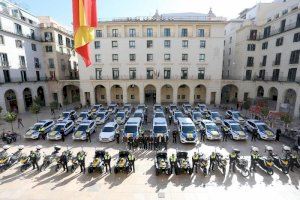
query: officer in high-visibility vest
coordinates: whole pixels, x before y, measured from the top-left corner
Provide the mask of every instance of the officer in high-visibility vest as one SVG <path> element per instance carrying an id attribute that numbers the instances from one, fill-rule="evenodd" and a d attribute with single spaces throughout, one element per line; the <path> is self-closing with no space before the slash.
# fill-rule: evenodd
<path id="1" fill-rule="evenodd" d="M 39 168 L 37 160 L 38 159 L 37 156 L 36 152 L 32 151 L 31 151 L 29 156 L 30 158 L 31 163 L 34 171 L 35 168 L 37 168 L 38 171 L 39 169 Z"/>
<path id="2" fill-rule="evenodd" d="M 293 167 L 294 169 L 295 164 L 299 161 L 297 161 L 297 157 L 293 152 L 290 156 L 289 163 L 289 167 L 290 171 L 294 172 Z"/>
<path id="3" fill-rule="evenodd" d="M 194 152 L 194 156 L 193 154 L 192 158 L 193 172 L 195 169 L 196 174 L 197 172 L 198 165 L 199 159 L 199 154 L 196 152 Z"/>
<path id="4" fill-rule="evenodd" d="M 251 170 L 256 171 L 256 164 L 259 158 L 259 153 L 258 148 L 254 147 L 252 147 L 251 153 L 251 157 L 250 170 L 251 172 Z"/>
<path id="5" fill-rule="evenodd" d="M 173 173 L 173 168 L 175 170 L 177 158 L 176 158 L 175 154 L 172 154 L 172 155 L 169 160 L 170 160 L 171 169 L 171 173 Z"/>
<path id="6" fill-rule="evenodd" d="M 238 159 L 238 153 L 237 155 L 238 150 L 234 149 L 229 155 L 229 170 L 235 172 L 235 168 L 237 157 Z"/>
<path id="7" fill-rule="evenodd" d="M 217 153 L 213 152 L 212 153 L 210 156 L 210 161 L 209 170 L 212 171 L 214 170 L 216 158 L 216 154 Z"/>
<path id="8" fill-rule="evenodd" d="M 80 151 L 79 153 L 78 151 L 77 158 L 80 168 L 81 172 L 85 173 L 85 169 L 86 171 L 85 166 L 85 161 L 86 153 L 84 151 Z"/>
<path id="9" fill-rule="evenodd" d="M 129 164 L 131 168 L 132 171 L 135 172 L 135 166 L 134 161 L 135 163 L 135 158 L 133 154 L 129 153 L 128 158 Z"/>
<path id="10" fill-rule="evenodd" d="M 104 158 L 104 162 L 106 170 L 107 173 L 108 171 L 108 167 L 109 169 L 110 174 L 111 172 L 111 165 L 110 164 L 111 160 L 111 156 L 107 153 L 109 152 L 105 152 Z"/>

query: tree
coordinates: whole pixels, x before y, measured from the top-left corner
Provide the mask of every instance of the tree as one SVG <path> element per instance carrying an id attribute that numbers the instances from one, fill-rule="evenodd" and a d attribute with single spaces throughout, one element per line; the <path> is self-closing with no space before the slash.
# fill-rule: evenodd
<path id="1" fill-rule="evenodd" d="M 30 106 L 30 112 L 36 115 L 37 120 L 38 122 L 38 114 L 40 111 L 40 104 L 39 106 L 36 102 L 32 102 L 34 103 Z"/>
<path id="2" fill-rule="evenodd" d="M 50 109 L 53 110 L 53 114 L 54 116 L 53 116 L 55 120 L 55 111 L 57 108 L 58 110 L 59 104 L 57 101 L 54 101 L 50 103 Z"/>
<path id="3" fill-rule="evenodd" d="M 281 121 L 284 122 L 286 129 L 288 126 L 293 120 L 291 116 L 288 114 L 286 113 L 281 116 Z"/>
<path id="4" fill-rule="evenodd" d="M 3 109 L 0 105 L 0 115 Z"/>
<path id="5" fill-rule="evenodd" d="M 33 99 L 33 103 L 35 103 L 40 106 L 42 106 L 42 101 L 40 97 L 38 96 L 37 96 Z"/>
<path id="6" fill-rule="evenodd" d="M 261 114 L 264 119 L 266 119 L 269 113 L 269 108 L 265 106 L 261 108 Z"/>
<path id="7" fill-rule="evenodd" d="M 16 113 L 12 112 L 7 112 L 4 116 L 4 120 L 9 123 L 11 124 L 11 130 L 13 133 L 13 122 L 16 121 L 17 117 Z"/>

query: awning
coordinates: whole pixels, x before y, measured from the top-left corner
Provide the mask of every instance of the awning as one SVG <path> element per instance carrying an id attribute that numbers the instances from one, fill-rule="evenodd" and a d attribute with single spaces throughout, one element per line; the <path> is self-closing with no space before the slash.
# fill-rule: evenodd
<path id="1" fill-rule="evenodd" d="M 23 16 L 25 18 L 29 19 L 27 20 L 32 20 L 33 22 L 38 23 L 38 18 L 37 18 L 34 16 L 30 14 L 25 11 L 21 10 L 19 10 L 22 17 Z"/>

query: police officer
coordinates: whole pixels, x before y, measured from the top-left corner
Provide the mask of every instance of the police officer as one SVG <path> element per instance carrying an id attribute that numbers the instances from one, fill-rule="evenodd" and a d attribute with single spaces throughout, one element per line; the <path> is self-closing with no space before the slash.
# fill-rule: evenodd
<path id="1" fill-rule="evenodd" d="M 153 144 L 154 140 L 153 136 L 150 136 L 149 139 L 149 149 L 152 150 L 153 148 Z"/>
<path id="2" fill-rule="evenodd" d="M 117 131 L 115 137 L 116 137 L 116 141 L 118 145 L 120 141 L 120 135 L 119 131 Z"/>
<path id="3" fill-rule="evenodd" d="M 200 130 L 200 137 L 201 135 L 200 140 L 204 142 L 205 142 L 205 130 L 206 129 L 202 128 Z"/>
<path id="4" fill-rule="evenodd" d="M 256 169 L 256 163 L 259 157 L 259 153 L 257 148 L 255 147 L 253 147 L 251 151 L 251 159 L 250 168 L 250 172 L 252 169 L 255 173 Z"/>
<path id="5" fill-rule="evenodd" d="M 169 118 L 169 125 L 171 125 L 172 121 L 172 115 L 169 115 L 168 120 Z"/>
<path id="6" fill-rule="evenodd" d="M 194 155 L 192 157 L 192 163 L 193 167 L 192 165 L 193 172 L 194 170 L 195 169 L 196 174 L 198 170 L 199 155 L 197 152 L 194 152 Z"/>
<path id="7" fill-rule="evenodd" d="M 111 167 L 110 163 L 111 161 L 111 157 L 108 152 L 105 152 L 104 159 L 104 161 L 106 172 L 108 172 L 108 167 L 109 169 L 110 174 L 111 172 Z"/>
<path id="8" fill-rule="evenodd" d="M 229 130 L 227 126 L 224 125 L 220 128 L 222 128 L 223 134 L 223 141 L 227 141 L 228 136 L 228 132 Z"/>
<path id="9" fill-rule="evenodd" d="M 128 139 L 128 147 L 130 151 L 133 147 L 133 139 L 134 138 L 130 137 Z"/>
<path id="10" fill-rule="evenodd" d="M 60 131 L 62 142 L 66 141 L 65 140 L 65 137 L 64 130 L 62 127 Z"/>
<path id="11" fill-rule="evenodd" d="M 229 170 L 235 172 L 235 168 L 236 162 L 238 156 L 237 154 L 237 150 L 234 149 L 229 155 Z"/>
<path id="12" fill-rule="evenodd" d="M 294 172 L 293 167 L 294 169 L 295 164 L 297 161 L 297 156 L 293 153 L 291 154 L 290 155 L 289 166 L 289 170 L 293 172 Z"/>
<path id="13" fill-rule="evenodd" d="M 87 115 L 88 120 L 92 120 L 93 119 L 91 111 L 89 111 Z"/>
<path id="14" fill-rule="evenodd" d="M 86 134 L 86 140 L 88 143 L 88 140 L 91 144 L 91 135 L 90 131 L 87 131 Z"/>
<path id="15" fill-rule="evenodd" d="M 216 158 L 216 154 L 217 153 L 213 152 L 212 153 L 210 156 L 210 162 L 209 169 L 210 171 L 214 171 L 215 164 Z"/>
<path id="16" fill-rule="evenodd" d="M 81 172 L 85 173 L 85 161 L 86 153 L 83 151 L 81 151 L 77 153 L 77 160 L 78 160 Z"/>
<path id="17" fill-rule="evenodd" d="M 170 160 L 171 169 L 171 173 L 173 173 L 173 168 L 175 171 L 176 165 L 176 163 L 177 159 L 175 155 L 176 154 L 172 154 L 169 160 Z"/>
<path id="18" fill-rule="evenodd" d="M 128 158 L 129 164 L 131 168 L 132 171 L 135 172 L 135 166 L 134 161 L 135 163 L 135 158 L 133 154 L 129 153 Z"/>
<path id="19" fill-rule="evenodd" d="M 254 129 L 252 133 L 252 136 L 251 141 L 256 141 L 257 135 L 258 134 L 257 131 L 259 130 L 255 129 Z"/>
<path id="20" fill-rule="evenodd" d="M 177 132 L 178 134 L 177 130 L 174 130 L 172 133 L 173 139 L 173 143 L 177 143 Z"/>
<path id="21" fill-rule="evenodd" d="M 30 156 L 29 156 L 31 161 L 32 167 L 33 165 L 33 171 L 36 167 L 38 171 L 39 170 L 39 166 L 37 160 L 38 160 L 37 155 L 37 153 L 33 151 L 30 151 Z"/>
<path id="22" fill-rule="evenodd" d="M 63 169 L 64 171 L 68 172 L 68 167 L 67 162 L 68 164 L 67 155 L 65 151 L 61 156 L 60 159 L 61 165 L 62 163 Z"/>

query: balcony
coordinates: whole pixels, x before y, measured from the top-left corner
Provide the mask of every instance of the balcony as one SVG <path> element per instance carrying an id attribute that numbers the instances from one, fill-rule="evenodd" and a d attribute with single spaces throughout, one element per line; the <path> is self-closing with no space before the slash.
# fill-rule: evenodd
<path id="1" fill-rule="evenodd" d="M 117 37 L 121 37 L 121 34 L 117 33 L 107 33 L 107 37 L 112 37 L 116 38 Z"/>
<path id="2" fill-rule="evenodd" d="M 280 65 L 280 61 L 276 61 L 276 60 L 272 62 L 272 66 L 279 66 Z"/>
<path id="3" fill-rule="evenodd" d="M 265 76 L 264 78 L 256 76 L 257 77 L 252 78 L 252 81 L 264 81 L 269 82 L 267 81 L 274 82 L 281 82 L 292 83 L 296 83 L 300 84 L 300 77 L 296 77 L 295 80 L 291 80 L 287 77 L 280 76 L 276 77 L 270 76 Z"/>
<path id="4" fill-rule="evenodd" d="M 296 28 L 299 28 L 300 27 L 300 23 L 295 23 L 297 22 L 286 25 L 283 29 L 282 27 L 272 30 L 271 31 L 269 35 L 259 34 L 259 37 L 258 35 L 257 40 L 260 40 L 268 38 L 273 36 L 279 34 L 292 30 Z"/>
<path id="5" fill-rule="evenodd" d="M 41 82 L 47 81 L 51 80 L 47 77 L 40 77 L 38 81 L 37 77 L 27 77 L 27 78 L 26 82 L 24 79 L 23 81 L 21 77 L 17 77 L 19 78 L 10 78 L 10 81 L 8 82 L 4 82 L 6 81 L 1 79 L 0 82 L 0 84 L 18 83 L 20 84 L 22 83 L 26 83 Z"/>

